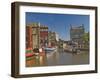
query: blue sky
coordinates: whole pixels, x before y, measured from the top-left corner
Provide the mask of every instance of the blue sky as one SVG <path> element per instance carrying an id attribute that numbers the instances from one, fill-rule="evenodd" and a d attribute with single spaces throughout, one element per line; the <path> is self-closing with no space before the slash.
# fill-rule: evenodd
<path id="1" fill-rule="evenodd" d="M 53 31 L 57 33 L 58 33 L 59 37 L 64 40 L 70 40 L 70 24 L 73 26 L 79 26 L 83 24 L 84 24 L 85 31 L 88 32 L 89 32 L 89 24 L 90 20 L 89 19 L 89 15 L 81 15 L 67 14 L 58 14 L 44 13 L 40 13 L 26 12 L 26 24 L 35 22 L 39 22 L 40 24 L 48 26 L 49 30 L 49 31 Z"/>

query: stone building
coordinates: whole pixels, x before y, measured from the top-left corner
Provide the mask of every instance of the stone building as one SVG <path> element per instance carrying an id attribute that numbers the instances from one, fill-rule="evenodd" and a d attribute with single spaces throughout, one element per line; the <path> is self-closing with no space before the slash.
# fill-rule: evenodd
<path id="1" fill-rule="evenodd" d="M 40 25 L 37 23 L 36 25 L 34 22 L 32 29 L 33 27 L 32 41 L 33 39 L 33 50 L 35 48 L 39 48 L 39 44 L 40 40 L 39 41 L 40 33 L 39 29 Z"/>
<path id="2" fill-rule="evenodd" d="M 59 42 L 58 46 L 59 48 L 63 48 L 63 46 L 64 40 L 60 39 L 59 38 Z"/>
<path id="3" fill-rule="evenodd" d="M 81 47 L 83 43 L 83 39 L 82 38 L 85 32 L 84 25 L 82 25 L 77 27 L 71 26 L 70 31 L 70 38 L 72 42 L 78 44 L 79 47 Z"/>
<path id="4" fill-rule="evenodd" d="M 56 32 L 49 31 L 48 34 L 48 46 L 51 47 L 55 47 L 57 45 L 57 41 Z"/>

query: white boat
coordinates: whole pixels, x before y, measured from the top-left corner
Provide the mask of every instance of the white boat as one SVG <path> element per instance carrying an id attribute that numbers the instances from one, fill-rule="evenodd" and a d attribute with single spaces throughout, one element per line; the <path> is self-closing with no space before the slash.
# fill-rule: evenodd
<path id="1" fill-rule="evenodd" d="M 57 48 L 50 48 L 46 47 L 48 48 L 44 48 L 44 50 L 49 51 L 53 51 Z"/>

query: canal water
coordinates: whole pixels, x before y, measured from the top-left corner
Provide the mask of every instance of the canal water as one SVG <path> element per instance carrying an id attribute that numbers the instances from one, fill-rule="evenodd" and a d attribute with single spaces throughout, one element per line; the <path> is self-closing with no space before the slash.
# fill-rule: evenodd
<path id="1" fill-rule="evenodd" d="M 66 52 L 60 49 L 55 51 L 46 52 L 45 55 L 43 55 L 33 56 L 26 60 L 26 67 L 33 67 L 46 66 L 50 66 L 65 65 L 76 65 L 85 64 L 89 64 L 89 52 L 87 51 L 80 51 L 82 52 L 75 54 L 77 53 Z"/>
<path id="2" fill-rule="evenodd" d="M 84 52 L 80 51 L 82 52 L 75 54 L 77 53 L 74 53 L 66 52 L 62 50 L 59 50 L 54 52 L 48 53 L 46 53 L 45 65 L 46 64 L 48 66 L 62 65 L 74 65 L 85 64 L 89 64 L 89 52 L 87 51 L 82 51 Z"/>

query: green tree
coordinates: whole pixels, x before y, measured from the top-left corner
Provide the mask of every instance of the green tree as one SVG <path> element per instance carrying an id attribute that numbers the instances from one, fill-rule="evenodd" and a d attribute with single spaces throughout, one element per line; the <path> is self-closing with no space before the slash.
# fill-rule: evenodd
<path id="1" fill-rule="evenodd" d="M 84 33 L 83 38 L 82 36 L 83 41 L 88 42 L 89 40 L 89 31 L 88 33 Z"/>
<path id="2" fill-rule="evenodd" d="M 83 37 L 82 38 L 82 39 L 84 43 L 83 46 L 84 44 L 84 48 L 89 48 L 89 31 L 88 33 L 84 33 Z"/>

